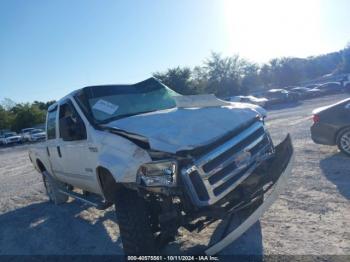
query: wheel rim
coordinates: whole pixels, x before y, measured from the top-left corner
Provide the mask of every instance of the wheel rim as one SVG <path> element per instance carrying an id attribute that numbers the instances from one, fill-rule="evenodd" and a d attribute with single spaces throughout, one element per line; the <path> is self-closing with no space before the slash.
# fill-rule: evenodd
<path id="1" fill-rule="evenodd" d="M 350 154 L 350 131 L 349 131 L 345 133 L 341 136 L 340 141 L 341 148 L 346 152 Z"/>

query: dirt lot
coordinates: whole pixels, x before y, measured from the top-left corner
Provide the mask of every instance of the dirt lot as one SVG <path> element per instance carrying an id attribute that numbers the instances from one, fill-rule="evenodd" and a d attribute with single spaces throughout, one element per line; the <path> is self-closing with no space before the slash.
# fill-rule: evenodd
<path id="1" fill-rule="evenodd" d="M 333 147 L 317 145 L 312 142 L 309 133 L 311 109 L 335 102 L 346 97 L 345 94 L 311 100 L 281 108 L 270 109 L 267 123 L 276 144 L 281 141 L 287 132 L 291 133 L 294 143 L 296 158 L 295 166 L 287 188 L 262 219 L 239 239 L 223 250 L 221 254 L 276 254 L 299 255 L 350 255 L 350 160 Z M 59 206 L 55 206 L 47 202 L 40 176 L 32 167 L 28 157 L 27 146 L 19 146 L 0 149 L 0 254 L 122 254 L 121 242 L 113 208 L 104 211 L 100 211 L 75 201 Z M 182 230 L 182 236 L 166 248 L 165 252 L 175 254 L 182 252 L 191 253 L 196 247 L 208 240 L 208 231 L 204 235 L 189 234 Z"/>

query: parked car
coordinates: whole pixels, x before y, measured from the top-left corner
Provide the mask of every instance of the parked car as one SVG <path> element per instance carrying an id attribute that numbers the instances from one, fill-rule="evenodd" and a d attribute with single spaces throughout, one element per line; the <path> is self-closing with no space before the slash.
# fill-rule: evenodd
<path id="1" fill-rule="evenodd" d="M 321 84 L 309 84 L 304 87 L 310 89 L 316 88 Z"/>
<path id="2" fill-rule="evenodd" d="M 23 142 L 26 142 L 30 140 L 30 132 L 36 129 L 34 128 L 24 128 L 26 129 L 22 129 L 20 133 Z"/>
<path id="3" fill-rule="evenodd" d="M 268 100 L 268 105 L 270 105 L 287 102 L 288 100 L 288 91 L 287 91 L 283 89 L 269 89 L 264 95 Z"/>
<path id="4" fill-rule="evenodd" d="M 294 102 L 300 100 L 301 98 L 300 93 L 298 92 L 296 92 L 292 90 L 288 90 L 287 93 L 288 91 L 287 98 L 288 96 L 288 101 L 290 102 Z"/>
<path id="5" fill-rule="evenodd" d="M 294 92 L 298 94 L 300 99 L 304 99 L 313 97 L 317 96 L 316 92 L 309 88 L 303 87 L 295 87 L 290 90 L 290 91 Z"/>
<path id="6" fill-rule="evenodd" d="M 267 104 L 270 105 L 282 103 L 297 101 L 299 99 L 299 95 L 293 92 L 290 92 L 284 89 L 269 89 L 264 95 L 268 100 Z"/>
<path id="7" fill-rule="evenodd" d="M 249 103 L 254 104 L 259 106 L 264 107 L 268 100 L 267 98 L 261 97 L 257 97 L 250 95 L 248 96 L 237 96 L 231 97 L 230 96 L 229 101 L 234 102 L 238 102 Z"/>
<path id="8" fill-rule="evenodd" d="M 31 131 L 30 130 L 30 134 L 29 141 L 34 142 L 38 141 L 45 140 L 46 136 L 46 132 L 43 130 L 39 129 L 35 129 Z"/>
<path id="9" fill-rule="evenodd" d="M 57 204 L 66 202 L 69 195 L 103 210 L 114 203 L 125 254 L 157 254 L 157 249 L 175 237 L 180 226 L 192 230 L 199 230 L 218 220 L 229 221 L 233 213 L 240 215 L 241 222 L 233 229 L 223 233 L 217 242 L 213 241 L 205 252 L 210 255 L 216 253 L 236 239 L 258 220 L 262 214 L 273 202 L 291 170 L 293 157 L 293 148 L 289 135 L 275 148 L 256 106 L 243 103 L 231 103 L 220 100 L 212 95 L 180 96 L 153 77 L 137 84 L 129 85 L 90 86 L 73 92 L 49 107 L 47 117 L 47 142 L 31 147 L 29 156 L 36 170 L 41 173 L 50 200 Z M 101 197 L 101 202 L 92 201 L 87 194 L 79 194 L 72 190 L 78 188 Z M 242 211 L 249 215 L 244 217 Z"/>
<path id="10" fill-rule="evenodd" d="M 319 89 L 322 93 L 323 94 L 333 94 L 342 92 L 345 89 L 337 82 L 330 82 L 318 86 L 317 89 Z"/>
<path id="11" fill-rule="evenodd" d="M 319 89 L 317 88 L 319 87 L 315 87 L 311 89 L 309 89 L 310 95 L 312 97 L 319 97 L 323 95 L 323 92 Z"/>
<path id="12" fill-rule="evenodd" d="M 313 141 L 318 144 L 331 145 L 337 145 L 340 150 L 347 155 L 350 156 L 350 97 L 337 103 L 329 106 L 318 108 L 313 111 L 313 124 L 311 128 L 311 136 Z"/>
<path id="13" fill-rule="evenodd" d="M 230 102 L 240 102 L 241 101 L 241 97 L 239 96 L 233 96 L 223 99 Z"/>
<path id="14" fill-rule="evenodd" d="M 9 132 L 4 134 L 4 144 L 7 145 L 16 143 L 20 143 L 22 142 L 22 138 L 19 134 L 18 136 L 15 132 Z"/>
<path id="15" fill-rule="evenodd" d="M 350 74 L 346 75 L 344 75 L 340 82 L 340 85 L 346 90 L 344 91 L 349 91 L 350 87 Z"/>
<path id="16" fill-rule="evenodd" d="M 5 143 L 5 139 L 4 135 L 0 135 L 0 145 L 4 145 Z"/>

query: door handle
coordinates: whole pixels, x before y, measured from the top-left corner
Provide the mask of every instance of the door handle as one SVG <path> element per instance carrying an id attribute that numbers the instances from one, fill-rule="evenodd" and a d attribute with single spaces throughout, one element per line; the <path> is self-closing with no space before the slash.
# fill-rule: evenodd
<path id="1" fill-rule="evenodd" d="M 60 151 L 60 146 L 57 146 L 57 151 L 60 158 L 62 157 L 61 150 Z"/>
<path id="2" fill-rule="evenodd" d="M 47 154 L 50 158 L 50 154 L 49 149 L 50 148 L 46 147 Z"/>

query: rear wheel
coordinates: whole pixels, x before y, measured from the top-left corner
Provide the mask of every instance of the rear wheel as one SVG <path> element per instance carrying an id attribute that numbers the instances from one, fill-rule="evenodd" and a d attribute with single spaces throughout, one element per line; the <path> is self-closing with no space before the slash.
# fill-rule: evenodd
<path id="1" fill-rule="evenodd" d="M 345 154 L 349 156 L 350 156 L 350 128 L 345 128 L 347 129 L 342 130 L 339 134 L 337 138 L 337 145 L 339 149 L 340 150 Z"/>
<path id="2" fill-rule="evenodd" d="M 47 194 L 51 202 L 58 204 L 64 203 L 68 200 L 68 196 L 60 192 L 60 189 L 64 189 L 66 186 L 65 184 L 54 179 L 47 171 L 44 171 L 42 172 L 43 176 L 43 180 L 46 191 Z"/>
<path id="3" fill-rule="evenodd" d="M 158 249 L 156 244 L 155 237 L 152 230 L 151 223 L 150 212 L 147 206 L 148 206 L 145 200 L 139 196 L 136 191 L 123 188 L 117 191 L 115 207 L 124 250 L 125 254 L 134 255 L 157 254 Z"/>

